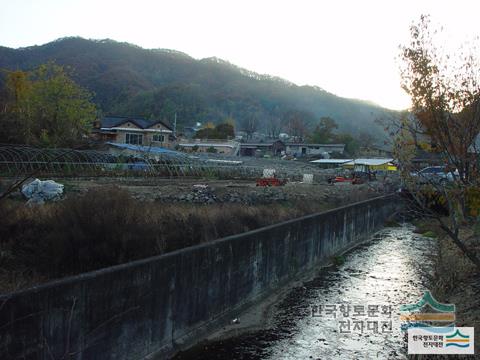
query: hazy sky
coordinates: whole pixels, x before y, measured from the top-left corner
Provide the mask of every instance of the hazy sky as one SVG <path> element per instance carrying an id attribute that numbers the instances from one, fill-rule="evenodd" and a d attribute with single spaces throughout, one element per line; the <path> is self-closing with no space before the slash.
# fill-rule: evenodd
<path id="1" fill-rule="evenodd" d="M 14 48 L 46 43 L 60 37 L 71 36 L 99 39 L 108 38 L 132 43 L 147 48 L 167 48 L 182 51 L 196 58 L 216 56 L 253 71 L 279 76 L 298 84 L 316 85 L 341 96 L 370 100 L 384 106 L 396 109 L 408 107 L 410 101 L 399 87 L 398 60 L 398 44 L 407 42 L 409 25 L 423 13 L 431 14 L 432 22 L 444 25 L 448 34 L 447 42 L 454 43 L 480 34 L 480 0 L 433 1 L 411 0 L 353 0 L 349 1 L 299 0 L 292 1 L 272 0 L 184 0 L 156 1 L 138 0 L 134 1 L 110 0 L 0 0 L 0 45 Z"/>

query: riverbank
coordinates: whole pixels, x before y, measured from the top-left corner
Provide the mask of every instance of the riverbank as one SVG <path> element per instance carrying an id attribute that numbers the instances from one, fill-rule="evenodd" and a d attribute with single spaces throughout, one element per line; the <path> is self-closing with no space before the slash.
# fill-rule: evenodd
<path id="1" fill-rule="evenodd" d="M 262 318 L 261 329 L 243 329 L 242 323 L 251 321 L 240 316 L 237 335 L 234 323 L 221 332 L 192 348 L 177 354 L 175 360 L 272 359 L 361 359 L 369 358 L 392 359 L 407 359 L 406 348 L 397 309 L 401 305 L 416 302 L 428 288 L 430 279 L 433 275 L 433 254 L 436 250 L 433 239 L 413 233 L 413 225 L 385 228 L 367 241 L 344 255 L 342 263 L 319 269 L 313 277 L 294 286 L 274 304 L 270 304 L 265 308 L 257 308 L 257 315 Z M 391 309 L 391 314 L 375 314 L 371 317 L 351 314 L 345 317 L 338 308 L 341 304 L 365 308 L 371 305 Z M 312 308 L 337 305 L 336 318 L 325 313 L 321 316 L 313 316 Z M 341 325 L 342 321 L 349 321 L 352 326 L 347 333 Z M 382 320 L 389 324 L 388 328 L 381 328 Z M 353 323 L 366 325 L 355 329 Z M 377 332 L 373 329 L 378 321 L 379 327 Z"/>
<path id="2" fill-rule="evenodd" d="M 432 282 L 433 286 L 432 290 L 436 297 L 446 303 L 455 304 L 456 308 L 456 325 L 462 327 L 475 327 L 475 354 L 479 354 L 480 348 L 480 275 L 474 266 L 446 235 L 436 225 L 430 225 L 429 228 L 430 235 L 437 237 L 438 255 L 435 259 L 435 268 L 434 277 Z M 475 245 L 476 238 L 473 227 L 465 226 L 460 230 L 460 237 L 463 239 L 470 239 L 466 241 L 467 246 L 476 250 L 478 255 L 478 241 Z M 426 229 L 424 224 L 422 230 Z"/>
<path id="3" fill-rule="evenodd" d="M 66 189 L 65 199 L 59 202 L 30 207 L 25 205 L 25 200 L 18 194 L 0 203 L 0 293 L 7 293 L 65 277 L 166 253 L 307 215 L 377 196 L 376 192 L 364 185 L 354 186 L 337 186 L 298 184 L 272 188 L 256 187 L 254 182 L 239 182 L 219 181 L 199 183 L 195 181 L 122 183 L 115 187 L 105 179 L 102 183 L 86 181 L 65 183 Z"/>
<path id="4" fill-rule="evenodd" d="M 188 347 L 237 317 L 245 309 L 254 305 L 270 295 L 272 291 L 287 285 L 308 272 L 313 271 L 340 252 L 364 240 L 376 232 L 388 218 L 402 206 L 395 195 L 387 195 L 314 214 L 165 254 L 55 281 L 26 290 L 0 296 L 0 301 L 3 305 L 0 317 L 4 320 L 0 330 L 0 338 L 5 339 L 0 350 L 0 357 L 20 357 L 24 354 L 42 358 L 51 357 L 59 358 L 67 354 L 74 353 L 83 358 L 93 358 L 100 353 L 112 359 L 140 358 L 153 355 L 167 357 L 181 346 Z M 358 264 L 363 264 L 369 259 L 361 259 Z"/>

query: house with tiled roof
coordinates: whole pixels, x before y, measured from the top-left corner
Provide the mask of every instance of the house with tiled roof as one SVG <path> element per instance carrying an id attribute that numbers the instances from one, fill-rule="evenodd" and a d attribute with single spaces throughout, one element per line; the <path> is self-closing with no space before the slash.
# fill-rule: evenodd
<path id="1" fill-rule="evenodd" d="M 107 116 L 95 121 L 94 126 L 93 135 L 99 140 L 112 143 L 165 147 L 173 147 L 174 133 L 172 128 L 164 122 L 159 120 L 149 120 L 138 117 Z"/>

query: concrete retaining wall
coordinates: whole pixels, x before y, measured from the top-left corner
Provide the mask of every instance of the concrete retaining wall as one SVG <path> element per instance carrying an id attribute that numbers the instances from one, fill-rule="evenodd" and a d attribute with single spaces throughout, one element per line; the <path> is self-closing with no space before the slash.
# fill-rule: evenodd
<path id="1" fill-rule="evenodd" d="M 139 359 L 153 353 L 171 353 L 179 343 L 190 343 L 201 335 L 222 325 L 233 313 L 254 303 L 273 290 L 285 284 L 341 251 L 372 234 L 395 209 L 397 202 L 393 196 L 386 196 L 290 221 L 152 258 L 76 276 L 0 297 L 0 359 Z"/>

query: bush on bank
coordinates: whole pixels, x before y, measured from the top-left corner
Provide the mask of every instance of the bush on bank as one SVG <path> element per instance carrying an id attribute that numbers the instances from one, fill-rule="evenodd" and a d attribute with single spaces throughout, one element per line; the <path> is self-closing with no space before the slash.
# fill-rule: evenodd
<path id="1" fill-rule="evenodd" d="M 217 204 L 207 205 L 148 203 L 133 199 L 127 191 L 114 187 L 104 187 L 90 190 L 84 195 L 79 195 L 68 198 L 61 202 L 32 207 L 26 207 L 23 202 L 9 201 L 0 202 L 0 291 L 22 286 L 14 283 L 23 277 L 51 279 L 80 273 L 161 254 L 230 235 L 239 233 L 325 209 L 325 204 L 302 202 L 249 206 L 238 204 Z M 11 277 L 12 272 L 20 275 Z"/>

